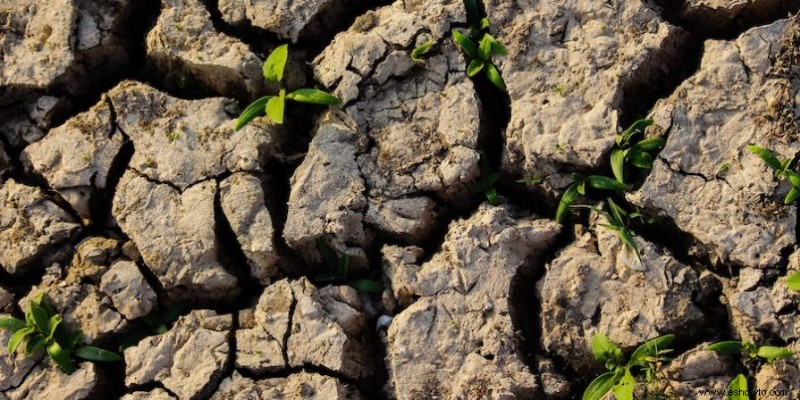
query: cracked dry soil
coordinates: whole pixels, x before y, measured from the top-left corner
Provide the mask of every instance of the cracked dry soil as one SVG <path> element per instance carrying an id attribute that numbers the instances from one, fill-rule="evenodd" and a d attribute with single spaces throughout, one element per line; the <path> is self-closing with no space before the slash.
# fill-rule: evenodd
<path id="1" fill-rule="evenodd" d="M 785 390 L 786 396 L 756 395 L 758 399 L 800 399 L 800 361 L 796 356 L 770 365 L 707 351 L 709 342 L 733 339 L 800 349 L 800 294 L 788 290 L 785 277 L 800 270 L 796 205 L 782 205 L 788 189 L 745 145 L 754 143 L 794 160 L 800 153 L 800 2 L 793 0 L 483 0 L 480 11 L 493 22 L 492 33 L 509 51 L 495 61 L 508 87 L 507 94 L 465 74 L 465 58 L 451 38 L 451 29 L 467 27 L 464 3 L 454 0 L 37 0 L 1 0 L 0 5 L 0 315 L 20 316 L 36 293 L 46 293 L 70 330 L 82 330 L 84 343 L 124 351 L 124 363 L 82 363 L 73 375 L 62 374 L 43 353 L 9 355 L 5 344 L 12 333 L 0 330 L 0 400 L 115 399 L 577 399 L 603 367 L 593 356 L 588 341 L 601 331 L 627 352 L 650 338 L 675 333 L 674 360 L 661 365 L 659 396 L 678 399 L 711 399 L 704 389 L 724 389 L 739 372 L 747 375 L 752 388 Z M 645 268 L 638 267 L 613 230 L 577 211 L 563 225 L 554 222 L 555 205 L 574 173 L 609 174 L 608 155 L 619 132 L 643 116 L 655 120 L 646 134 L 667 140 L 651 171 L 638 175 L 625 200 L 659 220 L 635 231 Z M 262 80 L 261 64 L 272 48 L 290 42 L 286 86 L 322 86 L 343 100 L 342 107 L 303 106 L 289 109 L 283 126 L 262 117 L 235 133 L 231 127 L 243 105 L 279 88 Z M 381 281 L 384 292 L 367 294 L 346 285 L 322 285 L 315 279 L 324 268 L 317 241 L 350 258 L 351 276 Z M 500 205 L 489 205 L 477 189 L 482 156 L 499 175 Z M 411 61 L 410 51 L 429 40 L 435 44 L 423 64 Z M 515 181 L 531 175 L 548 178 L 531 187 Z M 664 398 L 638 390 L 637 399 Z M 161 322 L 168 328 L 158 335 L 152 329 Z M 178 309 L 175 322 L 164 316 Z"/>

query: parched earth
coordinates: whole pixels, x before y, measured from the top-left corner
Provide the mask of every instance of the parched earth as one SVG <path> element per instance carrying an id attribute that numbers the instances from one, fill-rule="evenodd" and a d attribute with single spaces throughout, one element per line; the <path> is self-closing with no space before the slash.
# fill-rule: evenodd
<path id="1" fill-rule="evenodd" d="M 0 315 L 21 317 L 33 297 L 44 291 L 70 331 L 82 330 L 84 343 L 123 351 L 125 363 L 81 363 L 76 373 L 65 375 L 42 353 L 8 355 L 10 332 L 0 331 L 0 399 L 401 399 L 575 399 L 603 368 L 588 346 L 593 334 L 604 333 L 627 353 L 657 335 L 676 334 L 672 361 L 660 366 L 659 395 L 680 399 L 710 399 L 703 389 L 725 389 L 736 374 L 747 374 L 751 388 L 786 390 L 787 396 L 759 395 L 758 399 L 800 398 L 800 357 L 765 364 L 708 351 L 708 342 L 733 339 L 800 349 L 800 294 L 787 289 L 787 276 L 800 271 L 797 206 L 782 204 L 790 188 L 745 147 L 754 143 L 795 161 L 800 153 L 800 3 L 792 0 L 484 0 L 480 7 L 509 54 L 494 59 L 509 91 L 496 90 L 484 77 L 468 78 L 465 57 L 452 40 L 451 29 L 466 27 L 467 14 L 461 1 L 439 0 L 160 0 L 4 0 L 0 5 Z M 558 198 L 575 173 L 610 175 L 608 157 L 618 133 L 644 116 L 655 120 L 645 134 L 667 140 L 650 171 L 637 175 L 624 200 L 656 221 L 634 229 L 642 260 L 640 265 L 603 221 L 576 211 L 561 225 L 552 220 Z M 261 64 L 273 48 L 289 42 L 286 87 L 324 87 L 344 101 L 338 108 L 290 104 L 283 126 L 260 117 L 238 132 L 232 127 L 243 105 L 279 88 L 262 80 Z M 317 244 L 321 241 L 350 259 L 349 278 L 380 281 L 384 291 L 366 294 L 343 282 L 323 283 L 317 277 L 326 270 Z M 499 204 L 489 204 L 479 186 L 482 159 L 498 174 Z M 411 50 L 430 40 L 434 45 L 422 63 L 410 60 Z M 534 186 L 516 182 L 525 177 L 541 177 Z"/>

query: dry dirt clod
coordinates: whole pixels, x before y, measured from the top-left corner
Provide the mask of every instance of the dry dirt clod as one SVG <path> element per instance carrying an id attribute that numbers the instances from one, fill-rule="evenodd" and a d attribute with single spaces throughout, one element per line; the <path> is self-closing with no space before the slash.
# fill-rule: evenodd
<path id="1" fill-rule="evenodd" d="M 297 400 L 359 400 L 363 398 L 358 390 L 347 384 L 341 382 L 335 378 L 315 373 L 299 372 L 290 375 L 285 378 L 275 378 L 256 380 L 243 377 L 237 373 L 223 381 L 218 391 L 212 396 L 211 400 L 276 399 Z"/>

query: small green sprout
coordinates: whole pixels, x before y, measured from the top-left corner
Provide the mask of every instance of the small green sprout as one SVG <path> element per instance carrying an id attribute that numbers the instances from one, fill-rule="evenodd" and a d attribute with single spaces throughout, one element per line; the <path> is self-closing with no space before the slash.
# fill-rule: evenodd
<path id="1" fill-rule="evenodd" d="M 593 189 L 617 191 L 623 191 L 628 190 L 629 186 L 610 178 L 597 175 L 585 176 L 575 173 L 572 174 L 573 182 L 566 190 L 560 199 L 556 215 L 556 222 L 562 223 L 573 203 L 582 195 L 586 195 L 587 191 L 587 187 Z"/>
<path id="2" fill-rule="evenodd" d="M 738 374 L 729 384 L 726 396 L 728 400 L 750 400 L 747 382 L 747 378 L 742 374 Z"/>
<path id="3" fill-rule="evenodd" d="M 731 167 L 730 163 L 723 163 L 718 166 L 718 167 L 716 175 L 718 176 L 722 176 L 723 175 L 729 171 Z"/>
<path id="4" fill-rule="evenodd" d="M 465 0 L 469 26 L 467 35 L 456 29 L 452 30 L 453 39 L 468 59 L 467 75 L 472 78 L 482 71 L 490 82 L 503 92 L 507 91 L 505 83 L 499 71 L 492 61 L 492 55 L 507 55 L 507 49 L 501 44 L 489 33 L 490 23 L 487 18 L 478 19 L 480 14 L 476 0 Z"/>
<path id="5" fill-rule="evenodd" d="M 8 354 L 14 354 L 19 349 L 24 349 L 25 356 L 29 356 L 40 350 L 44 349 L 53 362 L 65 373 L 72 374 L 76 369 L 73 362 L 73 356 L 90 361 L 105 362 L 121 361 L 122 357 L 115 353 L 92 346 L 78 345 L 83 334 L 79 331 L 69 335 L 62 325 L 62 317 L 56 313 L 45 297 L 44 292 L 40 292 L 29 304 L 29 309 L 25 316 L 25 321 L 14 318 L 0 318 L 0 329 L 9 330 L 13 332 L 8 344 Z"/>
<path id="6" fill-rule="evenodd" d="M 412 61 L 419 63 L 424 63 L 425 59 L 422 57 L 430 51 L 434 43 L 433 41 L 429 40 L 428 41 L 417 47 L 412 51 L 411 56 Z"/>
<path id="7" fill-rule="evenodd" d="M 477 191 L 483 192 L 490 205 L 498 205 L 499 201 L 495 185 L 501 176 L 499 172 L 492 172 L 491 168 L 485 154 L 481 153 L 480 163 L 479 161 L 481 178 L 477 183 L 475 189 Z"/>
<path id="8" fill-rule="evenodd" d="M 647 219 L 644 215 L 638 212 L 629 213 L 614 202 L 612 198 L 607 198 L 606 202 L 611 212 L 610 213 L 595 207 L 580 205 L 571 206 L 574 208 L 582 208 L 591 210 L 600 214 L 606 219 L 607 224 L 599 224 L 608 229 L 615 231 L 619 237 L 627 251 L 630 251 L 635 253 L 641 265 L 644 265 L 638 245 L 635 240 L 633 232 L 628 228 L 629 222 L 633 218 Z"/>
<path id="9" fill-rule="evenodd" d="M 708 345 L 708 349 L 720 353 L 729 354 L 746 355 L 752 358 L 761 358 L 767 360 L 767 362 L 773 362 L 779 359 L 791 357 L 794 353 L 785 347 L 769 346 L 760 346 L 746 341 L 742 342 L 736 341 L 722 341 Z"/>
<path id="10" fill-rule="evenodd" d="M 652 153 L 660 149 L 664 146 L 665 142 L 663 138 L 652 138 L 640 140 L 635 140 L 638 136 L 643 135 L 645 128 L 653 123 L 653 119 L 643 119 L 635 122 L 627 129 L 618 135 L 616 139 L 616 148 L 611 151 L 611 165 L 612 171 L 616 179 L 623 184 L 626 180 L 629 166 L 647 170 L 652 169 L 654 159 Z"/>
<path id="11" fill-rule="evenodd" d="M 325 105 L 339 105 L 343 102 L 337 97 L 325 91 L 312 88 L 300 88 L 287 94 L 286 89 L 280 89 L 278 96 L 264 96 L 251 103 L 240 115 L 233 129 L 239 130 L 257 117 L 265 114 L 274 122 L 281 125 L 284 121 L 284 113 L 286 100 L 302 103 Z M 262 66 L 263 75 L 267 81 L 275 83 L 282 83 L 286 63 L 288 59 L 288 45 L 281 45 L 271 52 Z"/>
<path id="12" fill-rule="evenodd" d="M 784 200 L 784 204 L 788 205 L 800 198 L 800 174 L 790 169 L 792 159 L 779 160 L 773 152 L 755 145 L 750 145 L 746 148 L 761 158 L 770 168 L 774 170 L 775 176 L 780 179 L 785 179 L 789 181 L 792 187 Z"/>
<path id="13" fill-rule="evenodd" d="M 172 131 L 168 136 L 168 137 L 171 143 L 172 142 L 177 141 L 180 137 L 180 132 L 176 131 Z"/>
<path id="14" fill-rule="evenodd" d="M 665 355 L 673 350 L 667 349 L 674 339 L 674 335 L 666 335 L 648 341 L 637 348 L 626 363 L 621 349 L 603 333 L 598 333 L 592 337 L 591 346 L 595 359 L 602 362 L 609 371 L 595 378 L 584 391 L 582 400 L 599 400 L 603 398 L 611 391 L 617 400 L 633 400 L 633 393 L 638 380 L 643 375 L 648 381 L 652 380 L 659 365 L 668 359 Z"/>
<path id="15" fill-rule="evenodd" d="M 565 97 L 566 95 L 566 89 L 564 84 L 560 83 L 558 83 L 555 87 L 554 91 L 562 97 Z"/>
<path id="16" fill-rule="evenodd" d="M 316 282 L 325 283 L 338 282 L 347 284 L 360 292 L 380 293 L 383 289 L 381 284 L 373 280 L 367 279 L 349 279 L 348 275 L 349 271 L 349 254 L 344 254 L 340 256 L 322 239 L 318 239 L 317 244 L 318 249 L 329 271 L 319 274 L 316 278 Z"/>
<path id="17" fill-rule="evenodd" d="M 800 272 L 797 272 L 788 277 L 787 281 L 787 285 L 789 289 L 796 291 L 800 291 Z"/>

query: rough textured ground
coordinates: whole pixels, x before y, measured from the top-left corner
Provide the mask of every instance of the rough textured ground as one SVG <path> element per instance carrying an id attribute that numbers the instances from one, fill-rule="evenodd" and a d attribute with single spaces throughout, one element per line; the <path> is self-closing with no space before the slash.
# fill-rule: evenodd
<path id="1" fill-rule="evenodd" d="M 787 275 L 800 271 L 796 207 L 781 203 L 790 188 L 744 147 L 752 142 L 794 160 L 800 153 L 800 35 L 799 4 L 791 0 L 562 0 L 558 1 L 484 0 L 480 5 L 509 54 L 494 59 L 508 86 L 508 94 L 465 74 L 466 59 L 452 40 L 451 29 L 465 27 L 467 15 L 461 1 L 437 0 L 145 0 L 141 1 L 7 0 L 0 3 L 0 314 L 20 317 L 34 295 L 45 292 L 69 329 L 83 331 L 82 343 L 113 349 L 124 345 L 124 364 L 81 363 L 73 375 L 62 374 L 41 350 L 27 357 L 7 354 L 8 331 L 0 331 L 0 400 L 34 399 L 219 400 L 270 399 L 575 399 L 603 368 L 592 356 L 589 339 L 602 331 L 627 352 L 657 335 L 677 334 L 675 359 L 663 364 L 655 388 L 670 399 L 707 399 L 698 390 L 724 389 L 737 373 L 747 373 L 752 388 L 789 390 L 786 399 L 800 397 L 799 358 L 764 364 L 708 351 L 710 341 L 737 339 L 800 349 L 800 295 L 786 288 Z M 554 204 L 574 172 L 609 175 L 608 156 L 616 135 L 634 120 L 649 116 L 655 120 L 646 133 L 667 140 L 651 171 L 634 176 L 625 200 L 657 221 L 636 228 L 641 264 L 601 219 L 574 212 L 562 226 L 553 221 Z M 263 81 L 261 64 L 271 50 L 286 41 L 291 45 L 285 85 L 325 87 L 344 101 L 339 108 L 291 104 L 283 126 L 261 117 L 235 133 L 232 124 L 249 101 L 279 89 Z M 326 269 L 317 246 L 320 239 L 350 259 L 349 278 L 380 281 L 382 293 L 363 293 L 342 281 L 330 284 L 317 279 Z M 500 205 L 490 205 L 477 187 L 481 157 L 499 173 Z M 429 40 L 435 43 L 423 62 L 411 61 L 410 51 Z M 532 175 L 546 180 L 533 186 L 514 182 Z M 655 398 L 641 387 L 636 398 Z"/>

